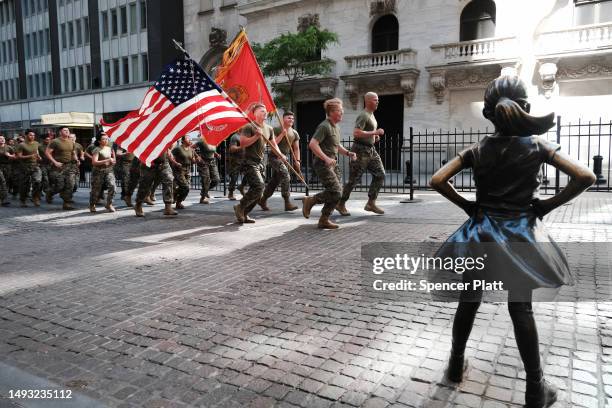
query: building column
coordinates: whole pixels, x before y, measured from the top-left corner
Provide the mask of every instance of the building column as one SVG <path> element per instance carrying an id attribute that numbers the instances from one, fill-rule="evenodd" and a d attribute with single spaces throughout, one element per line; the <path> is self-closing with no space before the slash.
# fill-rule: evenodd
<path id="1" fill-rule="evenodd" d="M 16 40 L 18 63 L 19 80 L 18 82 L 19 88 L 18 87 L 19 99 L 27 99 L 27 79 L 25 61 L 24 31 L 22 6 L 20 1 L 14 1 L 15 12 L 16 34 Z"/>

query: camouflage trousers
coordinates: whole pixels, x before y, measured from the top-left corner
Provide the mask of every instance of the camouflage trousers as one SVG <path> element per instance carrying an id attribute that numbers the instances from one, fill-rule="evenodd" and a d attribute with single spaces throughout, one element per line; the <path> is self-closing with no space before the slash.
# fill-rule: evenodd
<path id="1" fill-rule="evenodd" d="M 220 180 L 219 171 L 218 171 L 216 159 L 204 159 L 203 162 L 197 164 L 198 174 L 199 172 L 201 183 L 201 197 L 207 197 L 209 190 L 215 187 L 219 184 Z"/>
<path id="2" fill-rule="evenodd" d="M 186 199 L 188 195 L 190 190 L 191 174 L 191 166 L 190 166 L 172 170 L 174 174 L 174 194 L 176 203 L 182 202 Z"/>
<path id="3" fill-rule="evenodd" d="M 265 186 L 264 164 L 251 161 L 246 161 L 243 166 L 244 176 L 249 187 L 248 191 L 245 194 L 240 201 L 240 204 L 246 215 L 252 210 L 262 197 Z"/>
<path id="4" fill-rule="evenodd" d="M 137 187 L 140 174 L 139 171 L 139 161 L 135 159 L 129 162 L 123 162 L 118 166 L 115 167 L 116 175 L 120 176 L 121 182 L 121 197 L 131 197 Z"/>
<path id="5" fill-rule="evenodd" d="M 11 173 L 11 165 L 6 164 L 6 165 L 2 164 L 4 165 L 0 165 L 0 176 L 2 180 L 0 187 L 0 201 L 5 202 L 7 197 L 10 192 L 12 174 Z"/>
<path id="6" fill-rule="evenodd" d="M 322 215 L 329 217 L 340 200 L 342 190 L 340 180 L 341 179 L 339 166 L 337 164 L 333 167 L 326 166 L 324 162 L 317 158 L 314 159 L 313 166 L 316 174 L 324 189 L 324 190 L 314 196 L 317 204 L 323 204 Z"/>
<path id="7" fill-rule="evenodd" d="M 42 173 L 40 167 L 37 163 L 22 163 L 21 166 L 19 192 L 19 197 L 21 202 L 25 202 L 31 187 L 32 190 L 32 198 L 41 198 Z"/>
<path id="8" fill-rule="evenodd" d="M 275 157 L 270 157 L 269 164 L 272 169 L 271 176 L 265 188 L 263 196 L 267 198 L 273 195 L 274 192 L 280 183 L 281 189 L 281 193 L 283 197 L 289 197 L 290 195 L 289 188 L 290 190 L 290 174 L 286 164 L 279 159 Z"/>
<path id="9" fill-rule="evenodd" d="M 115 175 L 112 167 L 107 167 L 103 168 L 99 167 L 93 167 L 91 175 L 91 180 L 90 205 L 95 205 L 98 201 L 102 192 L 103 185 L 107 187 L 106 204 L 108 205 L 112 204 L 116 189 L 115 184 Z"/>
<path id="10" fill-rule="evenodd" d="M 52 165 L 49 172 L 50 190 L 49 190 L 52 195 L 59 193 L 60 196 L 65 203 L 73 203 L 73 190 L 75 183 L 78 170 L 76 163 L 71 162 L 69 163 L 64 163 L 62 167 L 58 168 Z"/>
<path id="11" fill-rule="evenodd" d="M 41 173 L 41 190 L 45 193 L 49 191 L 50 187 L 49 175 L 50 169 L 50 165 L 48 164 L 42 164 L 40 165 Z"/>
<path id="12" fill-rule="evenodd" d="M 236 188 L 237 182 L 241 172 L 242 166 L 242 160 L 228 159 L 228 173 L 230 178 L 228 186 L 229 193 L 233 193 Z M 244 187 L 244 177 L 241 184 Z"/>
<path id="13" fill-rule="evenodd" d="M 138 190 L 136 196 L 136 204 L 142 204 L 145 198 L 153 191 L 152 188 L 157 185 L 162 184 L 162 190 L 163 200 L 165 204 L 171 204 L 173 199 L 173 177 L 172 170 L 169 165 L 164 163 L 165 164 L 150 167 L 140 166 L 140 176 Z"/>
<path id="14" fill-rule="evenodd" d="M 352 151 L 356 153 L 358 159 L 350 162 L 349 176 L 348 181 L 344 186 L 341 199 L 343 201 L 347 201 L 354 187 L 361 182 L 362 175 L 366 170 L 370 172 L 373 178 L 368 191 L 368 198 L 375 200 L 385 180 L 385 171 L 380 157 L 374 146 L 369 146 L 353 143 Z"/>

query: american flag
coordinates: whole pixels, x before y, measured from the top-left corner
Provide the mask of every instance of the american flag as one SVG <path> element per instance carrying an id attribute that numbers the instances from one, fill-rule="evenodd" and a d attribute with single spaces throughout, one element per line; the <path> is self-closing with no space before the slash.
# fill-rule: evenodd
<path id="1" fill-rule="evenodd" d="M 132 153 L 148 166 L 174 142 L 184 135 L 199 128 L 206 137 L 208 132 L 216 135 L 215 141 L 220 134 L 227 136 L 234 130 L 250 122 L 225 93 L 202 69 L 196 62 L 190 59 L 178 59 L 166 66 L 159 78 L 146 94 L 140 108 L 130 113 L 122 119 L 112 124 L 101 123 L 104 130 L 117 145 Z"/>

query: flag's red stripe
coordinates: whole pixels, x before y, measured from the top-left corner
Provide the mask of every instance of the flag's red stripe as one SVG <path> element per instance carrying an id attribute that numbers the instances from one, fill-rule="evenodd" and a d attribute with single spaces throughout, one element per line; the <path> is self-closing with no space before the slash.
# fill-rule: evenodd
<path id="1" fill-rule="evenodd" d="M 116 142 L 120 144 L 124 142 L 139 125 L 145 121 L 152 119 L 153 115 L 159 115 L 174 109 L 174 106 L 170 103 L 163 111 L 162 109 L 163 105 L 168 101 L 162 94 L 158 93 L 155 95 L 156 99 L 156 104 L 151 114 L 145 116 L 141 116 L 140 118 L 129 125 L 122 134 L 117 137 Z"/>

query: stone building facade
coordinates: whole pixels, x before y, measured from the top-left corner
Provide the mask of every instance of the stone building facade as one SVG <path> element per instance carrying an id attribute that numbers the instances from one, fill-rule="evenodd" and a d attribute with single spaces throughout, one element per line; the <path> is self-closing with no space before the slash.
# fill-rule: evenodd
<path id="1" fill-rule="evenodd" d="M 311 130 L 319 112 L 315 105 L 332 96 L 342 97 L 346 105 L 345 123 L 352 123 L 361 108 L 361 95 L 368 90 L 382 95 L 379 115 L 381 124 L 406 136 L 411 126 L 417 129 L 455 129 L 483 128 L 490 125 L 481 115 L 483 90 L 487 83 L 503 71 L 518 73 L 528 83 L 533 113 L 556 112 L 566 120 L 610 118 L 610 104 L 612 100 L 612 1 L 568 0 L 350 0 L 185 0 L 185 39 L 188 50 L 208 69 L 212 68 L 241 25 L 245 27 L 252 42 L 265 42 L 285 32 L 296 32 L 300 24 L 316 19 L 321 27 L 339 33 L 339 43 L 324 51 L 324 55 L 335 60 L 334 71 L 328 76 L 309 78 L 301 83 L 297 119 L 299 128 Z M 350 137 L 352 126 L 344 125 L 343 136 Z"/>

